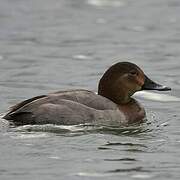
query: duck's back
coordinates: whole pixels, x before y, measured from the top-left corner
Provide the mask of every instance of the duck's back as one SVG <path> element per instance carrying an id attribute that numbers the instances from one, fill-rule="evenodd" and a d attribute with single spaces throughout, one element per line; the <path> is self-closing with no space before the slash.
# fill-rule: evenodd
<path id="1" fill-rule="evenodd" d="M 46 95 L 38 96 L 24 101 L 12 107 L 10 111 L 4 116 L 4 119 L 11 120 L 17 125 L 32 124 L 53 124 L 70 125 L 95 122 L 100 123 L 105 121 L 113 123 L 113 121 L 122 121 L 121 125 L 124 120 L 124 116 L 119 110 L 116 104 L 106 98 L 96 94 L 93 92 L 85 90 L 73 90 L 69 91 L 61 91 L 53 93 Z"/>

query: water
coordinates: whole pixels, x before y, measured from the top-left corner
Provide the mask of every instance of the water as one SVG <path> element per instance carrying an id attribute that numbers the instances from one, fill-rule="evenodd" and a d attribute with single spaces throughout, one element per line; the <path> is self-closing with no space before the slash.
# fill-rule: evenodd
<path id="1" fill-rule="evenodd" d="M 101 0 L 27 0 L 0 0 L 0 102 L 0 111 L 5 112 L 8 107 L 21 100 L 52 91 L 79 88 L 84 88 L 97 91 L 97 83 L 105 69 L 117 61 L 130 61 L 137 64 L 154 80 L 171 87 L 172 91 L 162 95 L 151 93 L 137 94 L 136 98 L 146 107 L 148 121 L 142 125 L 124 128 L 94 127 L 85 126 L 65 127 L 48 125 L 44 126 L 29 126 L 9 128 L 6 122 L 1 122 L 0 131 L 0 180 L 43 179 L 70 179 L 74 180 L 85 179 L 105 179 L 109 180 L 126 179 L 180 179 L 180 139 L 179 124 L 180 73 L 179 68 L 180 48 L 180 22 L 179 10 L 180 4 L 178 0 Z"/>

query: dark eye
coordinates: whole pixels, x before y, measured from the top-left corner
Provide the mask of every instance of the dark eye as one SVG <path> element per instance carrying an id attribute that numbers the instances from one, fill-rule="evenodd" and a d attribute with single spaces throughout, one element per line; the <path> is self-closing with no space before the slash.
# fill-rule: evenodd
<path id="1" fill-rule="evenodd" d="M 138 75 L 137 71 L 130 71 L 130 75 L 134 76 L 137 75 Z"/>

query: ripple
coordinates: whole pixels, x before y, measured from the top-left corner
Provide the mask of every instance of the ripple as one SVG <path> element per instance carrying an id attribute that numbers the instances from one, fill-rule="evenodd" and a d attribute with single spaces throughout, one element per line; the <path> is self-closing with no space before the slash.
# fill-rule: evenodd
<path id="1" fill-rule="evenodd" d="M 85 130 L 84 126 L 78 125 L 69 126 L 67 125 L 68 126 L 62 125 L 47 124 L 43 125 L 27 125 L 21 126 L 14 128 L 16 131 L 27 131 L 32 132 L 30 131 L 39 132 L 45 132 L 60 133 L 75 132 L 81 131 Z"/>
<path id="2" fill-rule="evenodd" d="M 121 145 L 123 147 L 123 151 L 134 152 L 138 152 L 136 153 L 142 152 L 146 152 L 146 151 L 148 147 L 146 145 L 138 143 L 124 142 L 110 142 L 106 143 L 106 144 L 99 147 L 97 148 L 100 150 L 117 150 L 118 147 L 118 150 Z M 113 161 L 132 161 L 136 159 L 123 158 L 121 159 L 116 159 Z M 108 161 L 112 161 L 114 160 L 110 160 Z"/>
<path id="3" fill-rule="evenodd" d="M 57 160 L 62 159 L 58 156 L 51 156 L 48 158 L 52 159 L 56 159 Z"/>
<path id="4" fill-rule="evenodd" d="M 154 177 L 152 175 L 146 174 L 136 174 L 131 176 L 132 178 L 141 179 L 148 179 Z"/>
<path id="5" fill-rule="evenodd" d="M 136 153 L 138 153 L 147 152 L 145 151 L 140 149 L 136 149 L 134 148 L 132 149 L 126 149 L 125 151 Z"/>
<path id="6" fill-rule="evenodd" d="M 117 0 L 87 0 L 87 3 L 94 6 L 101 7 L 107 6 L 112 7 L 121 7 L 125 5 L 125 2 Z"/>
<path id="7" fill-rule="evenodd" d="M 136 143 L 122 142 L 117 142 L 111 143 L 113 142 L 108 142 L 108 143 L 104 145 L 106 146 L 135 146 L 144 147 L 148 147 L 142 144 Z"/>
<path id="8" fill-rule="evenodd" d="M 98 150 L 112 150 L 112 148 L 102 147 L 98 147 Z"/>
<path id="9" fill-rule="evenodd" d="M 128 161 L 126 162 L 138 161 L 136 159 L 132 158 L 122 158 L 118 159 L 104 159 L 104 161 L 126 161 L 124 162 Z"/>
<path id="10" fill-rule="evenodd" d="M 20 132 L 41 132 L 54 133 L 65 136 L 77 136 L 89 133 L 95 133 L 108 134 L 128 136 L 140 135 L 148 132 L 152 132 L 154 127 L 149 127 L 153 125 L 148 123 L 142 123 L 144 124 L 125 127 L 113 126 L 109 126 L 89 124 L 69 125 L 56 125 L 52 124 L 36 125 L 25 125 L 16 127 L 12 126 L 11 125 L 11 129 L 13 129 L 13 131 Z M 144 145 L 136 143 L 122 142 L 106 142 L 108 143 L 103 146 L 121 146 L 119 145 L 125 146 L 123 145 L 130 146 L 137 146 L 144 147 Z"/>
<path id="11" fill-rule="evenodd" d="M 90 59 L 90 57 L 82 54 L 77 54 L 79 55 L 74 55 L 73 58 L 79 60 L 85 60 Z"/>
<path id="12" fill-rule="evenodd" d="M 137 135 L 142 133 L 151 131 L 151 129 L 150 129 L 145 126 L 143 125 L 145 124 L 140 124 L 142 125 L 137 125 L 125 127 L 116 127 L 104 126 L 100 126 L 102 127 L 98 129 L 98 131 L 103 133 L 110 134 L 119 135 L 123 135 L 127 136 L 130 135 L 134 135 L 138 134 Z"/>
<path id="13" fill-rule="evenodd" d="M 46 124 L 42 125 L 26 125 L 15 127 L 13 127 L 13 130 L 19 132 L 40 132 L 57 133 L 57 134 L 73 136 L 86 134 L 89 133 L 100 133 L 104 134 L 123 135 L 127 136 L 132 135 L 137 135 L 142 133 L 151 131 L 151 129 L 143 125 L 135 126 L 121 127 L 97 125 L 92 124 L 88 124 L 70 125 L 59 125 L 49 124 Z M 144 145 L 138 144 L 134 144 L 123 142 L 113 143 L 109 142 L 105 145 L 107 146 L 120 145 L 138 146 L 142 146 Z"/>
<path id="14" fill-rule="evenodd" d="M 100 173 L 94 173 L 84 172 L 80 172 L 76 174 L 74 174 L 78 176 L 91 177 L 102 177 L 109 176 L 111 175 Z"/>
<path id="15" fill-rule="evenodd" d="M 169 122 L 164 122 L 159 125 L 161 126 L 168 126 L 169 124 Z"/>
<path id="16" fill-rule="evenodd" d="M 41 138 L 45 138 L 50 136 L 46 133 L 24 133 L 22 134 L 18 134 L 11 136 L 11 138 L 16 139 L 28 139 Z"/>
<path id="17" fill-rule="evenodd" d="M 133 171 L 138 172 L 149 172 L 149 170 L 146 170 L 142 167 L 137 167 L 133 168 L 121 169 L 110 170 L 106 172 L 109 173 L 117 173 L 130 172 L 135 172 Z"/>
<path id="18" fill-rule="evenodd" d="M 0 120 L 0 132 L 4 131 L 2 132 L 4 132 L 8 130 L 9 128 L 10 123 L 6 120 L 4 118 L 3 120 L 1 115 Z"/>

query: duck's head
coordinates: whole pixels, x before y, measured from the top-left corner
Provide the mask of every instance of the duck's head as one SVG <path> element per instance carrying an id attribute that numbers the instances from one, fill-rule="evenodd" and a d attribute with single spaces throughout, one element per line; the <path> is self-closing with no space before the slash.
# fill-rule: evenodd
<path id="1" fill-rule="evenodd" d="M 149 79 L 140 68 L 136 65 L 132 63 L 128 62 L 120 62 L 111 66 L 104 74 L 100 80 L 98 90 L 98 94 L 110 99 L 117 104 L 125 104 L 131 101 L 131 97 L 135 92 L 142 90 L 151 90 L 166 91 L 171 90 L 171 88 L 158 84 Z"/>

